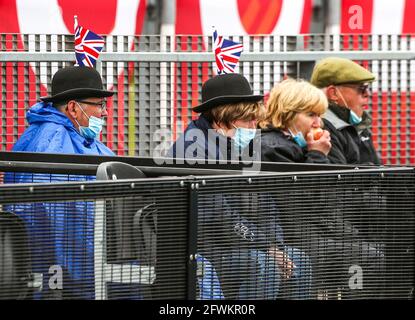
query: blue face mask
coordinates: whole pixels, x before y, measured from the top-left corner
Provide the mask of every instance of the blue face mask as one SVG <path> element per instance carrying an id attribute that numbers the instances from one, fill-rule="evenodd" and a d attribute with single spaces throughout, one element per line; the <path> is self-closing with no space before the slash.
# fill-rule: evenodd
<path id="1" fill-rule="evenodd" d="M 94 116 L 88 117 L 87 115 L 79 104 L 78 105 L 83 113 L 89 118 L 88 127 L 81 126 L 75 118 L 75 120 L 77 123 L 79 127 L 79 131 L 80 133 L 84 138 L 92 140 L 92 139 L 96 139 L 98 138 L 103 126 L 104 122 L 104 120 L 100 118 L 98 118 Z"/>
<path id="2" fill-rule="evenodd" d="M 298 131 L 298 133 L 294 135 L 290 129 L 289 131 L 293 138 L 294 142 L 296 142 L 301 148 L 305 148 L 307 145 L 307 143 L 302 133 L 303 132 Z"/>
<path id="3" fill-rule="evenodd" d="M 350 109 L 349 123 L 353 125 L 357 125 L 358 124 L 362 121 L 362 117 L 359 117 L 356 113 L 351 110 Z"/>
<path id="4" fill-rule="evenodd" d="M 349 118 L 349 123 L 353 125 L 355 125 L 359 124 L 362 120 L 362 118 L 360 117 L 354 112 L 349 108 L 343 96 L 340 91 L 336 88 L 337 91 L 347 109 L 351 110 L 350 111 Z"/>
<path id="5" fill-rule="evenodd" d="M 241 149 L 241 150 L 248 146 L 251 140 L 255 137 L 256 133 L 256 129 L 252 129 L 235 127 L 236 129 L 235 134 L 232 138 L 234 141 L 235 145 Z"/>
<path id="6" fill-rule="evenodd" d="M 305 148 L 307 145 L 307 143 L 302 133 L 300 132 L 298 133 L 294 136 L 293 135 L 293 139 L 301 148 Z"/>

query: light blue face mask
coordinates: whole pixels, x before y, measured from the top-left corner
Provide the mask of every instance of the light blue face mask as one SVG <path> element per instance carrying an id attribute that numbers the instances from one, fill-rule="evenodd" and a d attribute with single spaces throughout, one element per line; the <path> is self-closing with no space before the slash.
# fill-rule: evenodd
<path id="1" fill-rule="evenodd" d="M 359 124 L 362 120 L 362 118 L 360 117 L 354 112 L 349 108 L 341 92 L 336 88 L 336 89 L 339 94 L 339 95 L 343 101 L 343 102 L 347 109 L 349 109 L 350 112 L 349 117 L 349 123 L 353 125 L 355 125 Z"/>
<path id="2" fill-rule="evenodd" d="M 307 143 L 302 133 L 303 132 L 298 131 L 298 133 L 294 135 L 291 130 L 288 129 L 292 136 L 294 141 L 295 142 L 302 148 L 303 148 L 307 147 Z"/>
<path id="3" fill-rule="evenodd" d="M 297 135 L 293 136 L 293 140 L 302 148 L 305 148 L 307 145 L 307 143 L 302 133 L 300 131 Z"/>
<path id="4" fill-rule="evenodd" d="M 353 125 L 357 125 L 362 122 L 362 117 L 359 117 L 356 113 L 351 110 L 350 109 L 349 123 Z"/>
<path id="5" fill-rule="evenodd" d="M 256 133 L 256 129 L 251 129 L 245 128 L 235 127 L 235 134 L 232 138 L 234 141 L 235 145 L 241 149 L 241 150 L 248 146 L 251 140 L 255 137 Z"/>
<path id="6" fill-rule="evenodd" d="M 98 118 L 94 116 L 88 117 L 88 116 L 84 111 L 82 107 L 77 103 L 81 110 L 87 117 L 89 119 L 88 123 L 88 127 L 81 126 L 77 120 L 75 118 L 75 120 L 79 127 L 79 131 L 82 136 L 87 139 L 98 139 L 101 131 L 104 124 L 104 120 L 100 118 Z"/>

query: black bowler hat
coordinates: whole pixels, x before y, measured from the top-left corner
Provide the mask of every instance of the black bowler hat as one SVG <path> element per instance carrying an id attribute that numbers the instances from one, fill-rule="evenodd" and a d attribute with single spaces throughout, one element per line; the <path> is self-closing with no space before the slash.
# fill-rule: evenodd
<path id="1" fill-rule="evenodd" d="M 263 100 L 263 95 L 254 95 L 251 86 L 245 77 L 239 74 L 233 73 L 216 76 L 206 81 L 202 87 L 202 104 L 194 107 L 192 111 L 199 112 L 203 112 L 218 106 L 230 103 L 247 102 L 253 102 Z"/>
<path id="2" fill-rule="evenodd" d="M 74 99 L 78 99 L 92 97 L 107 97 L 112 96 L 115 92 L 103 90 L 103 86 L 101 76 L 94 68 L 75 66 L 73 67 L 69 67 L 58 70 L 53 77 L 52 82 L 52 92 L 50 96 L 39 98 L 45 102 L 49 102 L 68 101 Z"/>

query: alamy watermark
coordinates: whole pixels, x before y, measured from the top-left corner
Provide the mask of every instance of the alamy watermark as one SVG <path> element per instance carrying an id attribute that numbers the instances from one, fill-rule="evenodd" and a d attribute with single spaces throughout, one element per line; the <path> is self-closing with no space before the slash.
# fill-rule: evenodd
<path id="1" fill-rule="evenodd" d="M 159 141 L 153 151 L 153 159 L 156 164 L 161 166 L 167 164 L 171 165 L 176 164 L 187 164 L 191 165 L 216 164 L 225 166 L 231 164 L 236 164 L 240 163 L 243 165 L 242 172 L 251 174 L 258 173 L 261 168 L 261 137 L 258 129 L 255 137 L 248 146 L 244 148 L 240 148 L 234 143 L 230 143 L 230 149 L 226 138 L 213 129 L 205 131 L 196 128 L 185 131 L 176 141 L 172 141 L 172 132 L 168 129 L 160 129 L 155 131 L 153 135 L 153 141 Z"/>
<path id="2" fill-rule="evenodd" d="M 361 6 L 359 5 L 353 5 L 349 7 L 348 12 L 351 15 L 348 20 L 348 26 L 350 30 L 362 30 L 363 28 L 363 10 Z"/>
<path id="3" fill-rule="evenodd" d="M 59 265 L 51 265 L 49 269 L 49 275 L 51 275 L 49 279 L 48 286 L 49 284 L 49 289 L 54 290 L 62 290 L 63 288 L 63 274 L 62 267 Z"/>
<path id="4" fill-rule="evenodd" d="M 349 268 L 349 274 L 353 274 L 352 275 L 349 279 L 349 287 L 352 291 L 353 290 L 359 289 L 359 290 L 363 289 L 363 269 L 358 265 L 351 265 Z"/>

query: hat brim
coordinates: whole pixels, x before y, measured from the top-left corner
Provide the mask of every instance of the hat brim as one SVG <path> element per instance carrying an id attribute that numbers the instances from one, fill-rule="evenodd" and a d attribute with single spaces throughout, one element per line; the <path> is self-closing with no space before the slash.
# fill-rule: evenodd
<path id="1" fill-rule="evenodd" d="M 263 99 L 263 95 L 241 95 L 237 96 L 219 96 L 206 101 L 203 103 L 199 105 L 192 108 L 193 111 L 199 113 L 203 112 L 218 106 L 230 103 L 247 102 L 254 102 L 259 101 Z"/>
<path id="2" fill-rule="evenodd" d="M 114 92 L 105 90 L 85 88 L 76 88 L 78 89 L 73 89 L 62 92 L 53 96 L 40 97 L 40 99 L 44 102 L 56 102 L 60 101 L 80 99 L 81 98 L 96 97 L 100 98 L 101 97 L 108 97 L 113 96 Z"/>
<path id="3" fill-rule="evenodd" d="M 370 83 L 375 81 L 375 77 L 371 77 L 371 78 L 362 79 L 357 81 L 341 81 L 334 83 L 333 84 L 333 85 L 350 84 L 355 84 Z"/>

